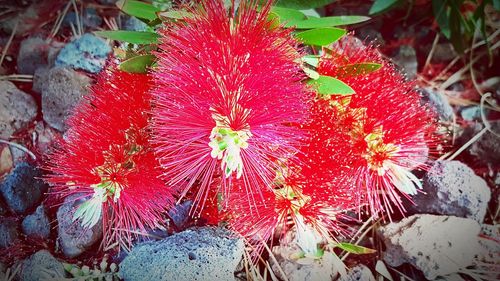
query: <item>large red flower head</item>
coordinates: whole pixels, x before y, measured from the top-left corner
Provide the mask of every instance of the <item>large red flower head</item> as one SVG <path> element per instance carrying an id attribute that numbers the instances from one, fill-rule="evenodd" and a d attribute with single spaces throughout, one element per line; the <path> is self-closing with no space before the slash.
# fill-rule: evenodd
<path id="1" fill-rule="evenodd" d="M 259 10 L 254 1 L 241 1 L 237 11 L 233 8 L 227 11 L 222 0 L 207 0 L 192 11 L 193 17 L 162 30 L 158 66 L 154 71 L 156 104 L 154 115 L 155 141 L 158 145 L 157 154 L 165 170 L 164 177 L 170 185 L 179 188 L 183 196 L 195 184 L 200 187 L 196 198 L 199 208 L 206 198 L 208 188 L 215 177 L 222 177 L 223 197 L 227 197 L 234 181 L 241 181 L 249 200 L 258 200 L 262 189 L 271 184 L 278 166 L 276 159 L 286 158 L 293 154 L 301 137 L 300 129 L 289 124 L 302 121 L 305 112 L 303 79 L 298 62 L 301 55 L 295 48 L 297 44 L 290 31 L 276 27 L 274 22 L 268 20 L 269 4 Z"/>
<path id="2" fill-rule="evenodd" d="M 128 247 L 136 233 L 145 232 L 147 228 L 155 228 L 161 225 L 163 220 L 162 214 L 173 202 L 169 188 L 159 179 L 161 172 L 149 140 L 150 133 L 147 127 L 151 107 L 149 91 L 151 87 L 151 79 L 147 75 L 127 73 L 115 70 L 102 73 L 89 95 L 79 105 L 68 121 L 69 128 L 65 135 L 48 159 L 47 168 L 51 171 L 46 180 L 53 185 L 53 192 L 64 197 L 77 193 L 86 200 L 75 212 L 74 219 L 78 219 L 86 227 L 94 226 L 102 217 L 104 233 L 104 246 L 117 241 Z"/>
<path id="3" fill-rule="evenodd" d="M 286 244 L 293 243 L 298 246 L 305 255 L 315 256 L 324 244 L 335 242 L 338 236 L 346 233 L 346 226 L 341 220 L 347 217 L 343 214 L 348 210 L 349 200 L 341 199 L 334 204 L 315 193 L 307 194 L 296 186 L 282 185 L 271 191 L 267 190 L 263 192 L 264 200 L 257 203 L 257 208 L 254 208 L 253 204 L 244 198 L 242 193 L 233 193 L 230 199 L 229 210 L 227 217 L 230 228 L 244 237 L 249 244 L 253 246 L 254 254 L 258 254 L 263 250 L 262 245 L 278 234 L 281 243 Z M 290 237 L 294 237 L 294 241 L 288 241 Z"/>
<path id="4" fill-rule="evenodd" d="M 420 97 L 413 89 L 412 83 L 405 82 L 403 77 L 370 46 L 365 46 L 356 38 L 348 37 L 333 46 L 332 50 L 327 50 L 320 60 L 318 71 L 321 75 L 333 76 L 352 87 L 356 94 L 348 96 L 339 96 L 317 97 L 316 102 L 311 108 L 311 118 L 304 127 L 312 134 L 310 140 L 299 156 L 305 164 L 301 168 L 301 178 L 305 181 L 303 188 L 307 190 L 316 188 L 323 192 L 325 198 L 331 198 L 332 190 L 349 191 L 358 201 L 358 205 L 368 204 L 372 215 L 379 215 L 381 211 L 394 212 L 393 205 L 400 211 L 404 211 L 401 198 L 416 194 L 421 185 L 420 181 L 412 174 L 411 170 L 425 167 L 430 148 L 434 148 L 435 141 L 432 136 L 434 131 L 433 113 L 420 103 Z M 381 69 L 371 72 L 370 63 L 382 64 Z M 332 197 L 332 203 L 337 199 Z"/>

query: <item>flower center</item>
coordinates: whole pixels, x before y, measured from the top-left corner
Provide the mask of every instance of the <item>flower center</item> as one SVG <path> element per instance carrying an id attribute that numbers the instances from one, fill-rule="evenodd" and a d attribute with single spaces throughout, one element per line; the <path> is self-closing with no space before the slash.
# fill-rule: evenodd
<path id="1" fill-rule="evenodd" d="M 217 125 L 212 130 L 209 145 L 212 149 L 211 153 L 211 157 L 222 160 L 221 168 L 224 172 L 226 178 L 228 178 L 235 170 L 237 178 L 241 177 L 243 170 L 243 162 L 241 156 L 241 149 L 246 149 L 248 146 L 248 140 L 252 135 L 249 130 L 234 131 L 230 128 Z"/>
<path id="2" fill-rule="evenodd" d="M 75 212 L 73 216 L 73 221 L 80 219 L 83 227 L 89 228 L 95 225 L 99 220 L 102 210 L 103 203 L 107 202 L 108 198 L 113 198 L 113 202 L 117 202 L 126 183 L 126 174 L 135 168 L 134 157 L 143 151 L 143 147 L 137 144 L 138 140 L 144 132 L 133 127 L 125 131 L 126 143 L 122 145 L 111 145 L 108 151 L 103 151 L 104 159 L 104 163 L 100 166 L 94 168 L 92 172 L 100 178 L 100 182 L 89 186 L 95 190 L 91 198 L 81 204 Z"/>
<path id="3" fill-rule="evenodd" d="M 386 176 L 395 187 L 402 192 L 411 195 L 415 195 L 417 192 L 417 188 L 421 189 L 422 185 L 419 179 L 406 167 L 399 165 L 394 161 L 395 157 L 400 150 L 399 146 L 389 143 L 384 143 L 383 138 L 383 133 L 381 127 L 374 132 L 369 134 L 364 138 L 367 143 L 367 151 L 363 156 L 367 161 L 369 168 L 377 172 L 378 176 Z"/>
<path id="4" fill-rule="evenodd" d="M 364 138 L 367 144 L 367 151 L 362 155 L 367 161 L 369 168 L 377 172 L 381 176 L 385 174 L 388 168 L 384 165 L 387 161 L 391 161 L 391 159 L 399 150 L 397 146 L 393 144 L 389 143 L 384 143 L 383 138 L 383 134 L 382 129 L 377 129 L 376 131 L 369 134 Z"/>

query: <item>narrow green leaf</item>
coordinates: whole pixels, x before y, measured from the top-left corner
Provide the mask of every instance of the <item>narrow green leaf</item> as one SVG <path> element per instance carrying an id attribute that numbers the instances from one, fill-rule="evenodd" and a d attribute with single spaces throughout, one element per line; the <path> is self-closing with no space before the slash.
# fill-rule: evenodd
<path id="1" fill-rule="evenodd" d="M 336 243 L 335 246 L 347 252 L 357 254 L 371 254 L 376 252 L 375 250 L 365 247 L 349 243 Z"/>
<path id="2" fill-rule="evenodd" d="M 349 25 L 358 23 L 366 21 L 371 18 L 364 16 L 330 16 L 332 17 L 311 18 L 300 20 L 294 19 L 285 24 L 285 27 L 291 27 L 293 26 L 298 29 L 307 29 L 316 28 L 331 27 L 343 25 Z"/>
<path id="3" fill-rule="evenodd" d="M 370 16 L 371 15 L 380 13 L 388 10 L 394 7 L 400 0 L 376 0 L 371 7 L 369 11 Z"/>
<path id="4" fill-rule="evenodd" d="M 157 43 L 158 36 L 159 35 L 153 32 L 135 31 L 131 31 L 119 30 L 117 31 L 98 31 L 94 32 L 96 35 L 110 39 L 120 41 L 136 44 L 150 44 Z"/>
<path id="5" fill-rule="evenodd" d="M 321 28 L 313 29 L 297 33 L 296 36 L 297 38 L 307 45 L 324 46 L 328 45 L 336 41 L 346 34 L 346 30 L 338 28 L 328 27 L 330 28 Z"/>
<path id="6" fill-rule="evenodd" d="M 452 11 L 451 9 L 449 19 L 450 35 L 450 40 L 456 51 L 460 54 L 462 54 L 465 48 L 464 45 L 465 45 L 463 33 L 462 35 L 462 28 L 465 28 L 465 26 L 462 26 L 461 15 L 459 10 L 454 10 L 452 6 Z"/>
<path id="7" fill-rule="evenodd" d="M 119 65 L 119 69 L 127 72 L 134 73 L 146 73 L 148 68 L 149 67 L 153 64 L 155 60 L 155 56 L 153 55 L 147 54 L 149 55 L 142 55 L 134 57 L 131 58 L 123 62 Z"/>
<path id="8" fill-rule="evenodd" d="M 335 1 L 336 0 L 278 0 L 276 4 L 276 6 L 287 8 L 302 10 L 311 9 L 321 7 L 331 3 Z"/>
<path id="9" fill-rule="evenodd" d="M 319 76 L 319 78 L 315 80 L 311 80 L 307 83 L 316 88 L 318 93 L 322 95 L 350 95 L 355 93 L 353 89 L 348 85 L 341 81 L 335 78 L 328 76 Z"/>
<path id="10" fill-rule="evenodd" d="M 306 17 L 301 11 L 293 9 L 278 7 L 272 7 L 270 12 L 274 13 L 279 16 L 280 20 L 283 21 L 302 20 L 306 18 Z"/>
<path id="11" fill-rule="evenodd" d="M 125 13 L 138 18 L 149 20 L 155 20 L 157 17 L 157 12 L 160 12 L 160 9 L 150 4 L 144 2 L 133 0 L 120 0 L 116 2 L 116 6 Z"/>
<path id="12" fill-rule="evenodd" d="M 320 56 L 318 55 L 307 55 L 303 57 L 302 56 L 302 61 L 314 67 L 318 67 L 319 62 L 320 58 Z"/>
<path id="13" fill-rule="evenodd" d="M 446 5 L 446 1 L 440 0 L 433 0 L 432 5 L 434 17 L 440 28 L 441 32 L 446 38 L 450 39 L 450 35 L 449 20 L 449 9 Z"/>
<path id="14" fill-rule="evenodd" d="M 337 68 L 338 72 L 342 74 L 343 75 L 364 75 L 375 71 L 381 68 L 383 64 L 369 62 L 368 63 L 364 63 L 348 64 Z"/>
<path id="15" fill-rule="evenodd" d="M 165 19 L 169 18 L 172 19 L 179 19 L 192 18 L 193 16 L 193 14 L 189 12 L 182 10 L 170 10 L 172 11 L 159 12 L 158 15 L 160 18 Z"/>
<path id="16" fill-rule="evenodd" d="M 302 68 L 306 75 L 310 78 L 316 80 L 320 77 L 319 73 L 316 71 L 306 67 L 304 67 Z"/>

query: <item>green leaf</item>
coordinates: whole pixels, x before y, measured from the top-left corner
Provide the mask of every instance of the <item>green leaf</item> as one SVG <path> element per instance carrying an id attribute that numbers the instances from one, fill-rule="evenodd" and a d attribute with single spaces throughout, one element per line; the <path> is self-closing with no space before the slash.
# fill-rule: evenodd
<path id="1" fill-rule="evenodd" d="M 319 78 L 315 80 L 309 80 L 308 84 L 316 87 L 318 93 L 322 95 L 350 95 L 355 93 L 353 89 L 348 85 L 341 81 L 335 78 L 328 76 L 319 76 Z"/>
<path id="2" fill-rule="evenodd" d="M 463 33 L 462 35 L 462 29 L 465 28 L 462 24 L 460 10 L 459 12 L 458 7 L 456 11 L 452 6 L 452 11 L 451 9 L 449 19 L 450 35 L 450 40 L 456 51 L 460 54 L 462 54 L 465 48 L 464 35 Z"/>
<path id="3" fill-rule="evenodd" d="M 321 28 L 313 29 L 297 33 L 296 36 L 297 38 L 307 45 L 324 46 L 328 45 L 336 41 L 346 34 L 346 30 L 338 28 L 328 27 L 330 28 Z"/>
<path id="4" fill-rule="evenodd" d="M 450 39 L 450 35 L 449 20 L 449 10 L 447 6 L 446 5 L 446 1 L 440 0 L 433 0 L 432 3 L 433 12 L 435 19 L 439 26 L 442 34 L 447 38 Z"/>
<path id="5" fill-rule="evenodd" d="M 305 15 L 300 11 L 293 9 L 284 8 L 280 7 L 271 7 L 271 12 L 279 16 L 281 22 L 282 21 L 301 20 L 305 19 Z"/>
<path id="6" fill-rule="evenodd" d="M 330 16 L 332 17 L 310 18 L 303 20 L 299 20 L 295 19 L 288 22 L 284 27 L 291 27 L 293 26 L 298 29 L 305 29 L 318 28 L 329 27 L 354 24 L 366 21 L 371 18 L 364 16 Z"/>
<path id="7" fill-rule="evenodd" d="M 149 67 L 153 64 L 156 58 L 154 55 L 153 55 L 147 54 L 149 55 L 142 55 L 134 57 L 131 58 L 123 62 L 119 65 L 119 69 L 127 72 L 134 73 L 146 73 L 148 68 Z"/>
<path id="8" fill-rule="evenodd" d="M 135 31 L 131 31 L 119 30 L 117 31 L 98 31 L 94 32 L 96 35 L 110 39 L 120 41 L 136 44 L 150 44 L 157 43 L 157 38 L 158 40 L 159 35 L 153 32 Z"/>
<path id="9" fill-rule="evenodd" d="M 500 0 L 493 0 L 493 6 L 496 11 L 500 11 Z"/>
<path id="10" fill-rule="evenodd" d="M 144 2 L 133 0 L 119 0 L 116 4 L 117 7 L 125 13 L 138 18 L 149 20 L 155 20 L 157 17 L 157 12 L 160 12 L 160 9 L 150 4 Z"/>
<path id="11" fill-rule="evenodd" d="M 304 67 L 302 68 L 306 75 L 310 78 L 316 80 L 320 77 L 319 73 L 314 70 L 311 69 L 306 67 Z"/>
<path id="12" fill-rule="evenodd" d="M 170 10 L 172 11 L 167 11 L 158 13 L 158 16 L 163 19 L 168 19 L 166 18 L 175 19 L 179 19 L 181 20 L 187 18 L 192 18 L 193 16 L 193 14 L 189 12 L 182 10 Z"/>
<path id="13" fill-rule="evenodd" d="M 375 71 L 381 68 L 383 64 L 369 62 L 368 63 L 364 63 L 348 64 L 337 68 L 337 70 L 341 73 L 348 75 L 364 75 Z"/>
<path id="14" fill-rule="evenodd" d="M 375 250 L 365 247 L 349 243 L 338 243 L 334 245 L 334 246 L 339 248 L 347 252 L 357 254 L 371 254 L 376 252 Z"/>
<path id="15" fill-rule="evenodd" d="M 320 58 L 320 56 L 318 55 L 307 55 L 303 57 L 302 56 L 302 61 L 314 67 L 318 67 L 319 62 Z"/>
<path id="16" fill-rule="evenodd" d="M 276 4 L 274 5 L 281 7 L 294 9 L 303 10 L 316 8 L 324 6 L 331 3 L 335 1 L 336 0 L 278 0 Z"/>
<path id="17" fill-rule="evenodd" d="M 370 16 L 371 15 L 376 14 L 387 11 L 388 10 L 396 6 L 396 4 L 401 0 L 376 0 L 371 7 L 369 11 Z"/>

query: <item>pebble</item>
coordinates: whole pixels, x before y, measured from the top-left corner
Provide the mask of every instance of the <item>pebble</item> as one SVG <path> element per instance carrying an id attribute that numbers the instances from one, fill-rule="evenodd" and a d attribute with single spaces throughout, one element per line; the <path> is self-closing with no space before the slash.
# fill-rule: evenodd
<path id="1" fill-rule="evenodd" d="M 491 191 L 484 179 L 476 175 L 473 170 L 466 165 L 458 161 L 436 161 L 431 168 L 423 178 L 423 191 L 426 193 L 419 193 L 412 198 L 415 204 L 411 209 L 417 213 L 427 213 L 445 215 L 451 215 L 473 219 L 479 222 L 483 221 L 491 196 Z"/>
<path id="2" fill-rule="evenodd" d="M 126 281 L 133 281 L 152 280 L 161 281 L 174 280 L 179 281 L 204 280 L 208 281 L 215 280 L 234 280 L 234 272 L 242 257 L 244 249 L 243 241 L 227 230 L 222 228 L 210 227 L 203 227 L 185 230 L 159 241 L 147 242 L 136 245 L 120 265 L 120 275 Z"/>
<path id="3" fill-rule="evenodd" d="M 48 239 L 50 235 L 50 222 L 45 209 L 43 205 L 40 205 L 33 214 L 29 215 L 25 217 L 22 223 L 22 229 L 24 233 L 28 236 L 32 237 L 36 237 L 44 239 Z"/>
<path id="4" fill-rule="evenodd" d="M 421 271 L 427 279 L 432 280 L 438 277 L 458 272 L 459 269 L 472 265 L 476 256 L 480 254 L 482 250 L 478 240 L 478 235 L 480 231 L 480 226 L 477 221 L 470 219 L 451 216 L 439 216 L 427 214 L 410 216 L 397 223 L 390 223 L 380 228 L 379 233 L 385 243 L 386 249 L 383 259 L 388 264 L 393 267 L 397 267 L 405 263 L 409 263 Z"/>
<path id="5" fill-rule="evenodd" d="M 408 80 L 414 79 L 416 77 L 417 73 L 418 64 L 415 50 L 412 46 L 406 45 L 401 45 L 397 51 L 395 56 L 393 57 L 393 61 L 400 70 L 405 73 Z"/>
<path id="6" fill-rule="evenodd" d="M 90 78 L 69 68 L 59 67 L 55 67 L 47 73 L 46 81 L 40 82 L 43 86 L 42 91 L 42 107 L 43 119 L 52 127 L 60 131 L 64 131 L 67 129 L 65 121 L 72 113 L 74 108 L 84 95 L 88 94 L 88 87 L 91 82 Z"/>
<path id="7" fill-rule="evenodd" d="M 5 139 L 9 139 L 14 132 L 25 127 L 35 119 L 38 111 L 38 107 L 33 97 L 17 88 L 11 81 L 0 81 L 0 138 Z"/>
<path id="8" fill-rule="evenodd" d="M 448 123 L 452 123 L 454 119 L 454 113 L 453 109 L 445 96 L 440 92 L 436 91 L 431 88 L 420 88 L 417 90 L 421 93 L 423 105 L 429 105 L 433 109 L 440 121 Z"/>
<path id="9" fill-rule="evenodd" d="M 376 280 L 373 274 L 370 269 L 366 266 L 362 264 L 361 264 L 352 268 L 348 271 L 347 275 L 343 276 L 342 276 L 337 280 L 340 281 L 374 281 Z"/>
<path id="10" fill-rule="evenodd" d="M 18 228 L 18 224 L 14 219 L 10 218 L 0 217 L 0 249 L 9 247 L 9 246 L 13 244 L 15 240 L 17 240 L 19 236 Z"/>
<path id="11" fill-rule="evenodd" d="M 73 221 L 73 217 L 74 213 L 78 207 L 77 207 L 82 201 L 77 199 L 81 197 L 81 194 L 76 194 L 67 197 L 64 202 L 58 210 L 56 215 L 58 223 L 58 240 L 61 247 L 62 251 L 66 257 L 71 258 L 77 257 L 93 246 L 97 242 L 101 239 L 103 232 L 101 218 L 98 223 L 91 228 L 88 229 L 83 227 L 79 221 Z"/>
<path id="12" fill-rule="evenodd" d="M 78 19 L 83 22 L 84 27 L 87 27 L 92 29 L 96 29 L 101 26 L 103 21 L 101 17 L 97 14 L 97 10 L 93 8 L 86 8 L 84 11 L 83 16 L 83 20 L 80 16 L 80 12 Z M 66 16 L 63 21 L 63 25 L 67 26 L 71 26 L 71 24 L 73 25 L 76 30 L 77 28 L 77 18 L 74 12 L 68 12 Z"/>
<path id="13" fill-rule="evenodd" d="M 27 259 L 23 261 L 21 269 L 20 278 L 21 281 L 34 281 L 57 280 L 64 280 L 65 275 L 65 271 L 62 263 L 52 256 L 51 253 L 46 250 L 40 250 L 31 256 Z"/>
<path id="14" fill-rule="evenodd" d="M 84 34 L 84 35 L 69 43 L 59 52 L 55 62 L 55 66 L 65 66 L 80 70 L 84 70 L 91 73 L 99 73 L 104 67 L 106 60 L 112 49 L 105 41 L 91 34 Z"/>
<path id="15" fill-rule="evenodd" d="M 27 214 L 34 210 L 41 200 L 43 195 L 47 190 L 47 185 L 40 179 L 42 176 L 42 172 L 33 165 L 26 162 L 21 162 L 15 166 L 15 168 L 11 171 L 0 185 L 0 190 L 7 205 L 15 214 Z"/>
<path id="16" fill-rule="evenodd" d="M 500 163 L 500 153 L 499 136 L 496 135 L 489 131 L 484 134 L 475 142 L 470 146 L 469 150 L 470 154 L 474 156 L 482 163 L 486 165 L 490 165 L 497 168 Z M 490 122 L 491 126 L 491 130 L 497 134 L 500 134 L 500 121 L 496 121 L 494 122 Z"/>

